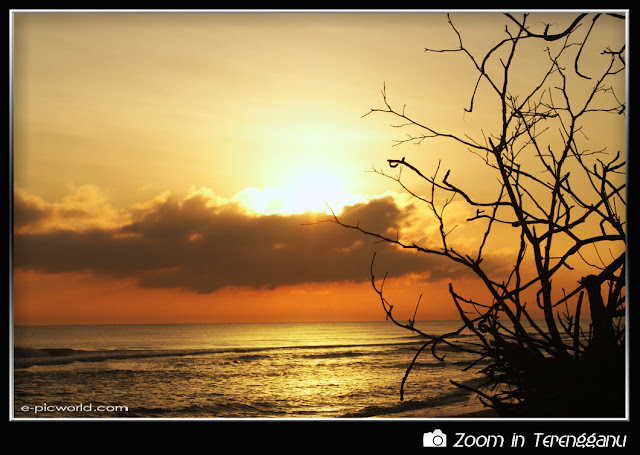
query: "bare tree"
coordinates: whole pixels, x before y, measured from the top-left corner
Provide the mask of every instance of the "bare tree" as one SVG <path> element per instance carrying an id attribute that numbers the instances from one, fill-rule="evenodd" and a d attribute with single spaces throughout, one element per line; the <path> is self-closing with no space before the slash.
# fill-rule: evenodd
<path id="1" fill-rule="evenodd" d="M 463 294 L 450 282 L 448 290 L 461 319 L 460 329 L 442 336 L 424 333 L 415 326 L 417 309 L 409 323 L 399 322 L 383 292 L 384 280 L 377 279 L 371 263 L 371 281 L 389 320 L 426 338 L 408 367 L 400 392 L 403 399 L 405 382 L 418 356 L 428 347 L 436 358 L 444 361 L 437 348 L 443 343 L 477 354 L 467 368 L 477 367 L 484 380 L 480 387 L 455 384 L 474 391 L 485 404 L 504 416 L 623 416 L 625 411 L 625 345 L 626 199 L 624 150 L 589 149 L 600 133 L 595 127 L 601 116 L 615 116 L 626 125 L 624 96 L 625 60 L 625 47 L 613 49 L 592 37 L 600 22 L 616 21 L 624 28 L 625 14 L 577 14 L 563 30 L 532 20 L 529 14 L 505 14 L 504 37 L 479 58 L 473 55 L 450 14 L 446 17 L 459 46 L 448 49 L 425 49 L 429 53 L 457 53 L 469 61 L 478 75 L 465 111 L 471 113 L 482 90 L 497 101 L 498 128 L 479 138 L 439 130 L 416 119 L 389 101 L 385 87 L 382 91 L 383 106 L 366 113 L 391 116 L 401 123 L 392 125 L 409 131 L 396 145 L 443 139 L 468 151 L 497 182 L 494 199 L 484 200 L 456 180 L 456 169 L 441 171 L 442 163 L 426 173 L 405 157 L 387 160 L 395 174 L 373 168 L 376 173 L 393 180 L 428 209 L 438 226 L 439 238 L 425 244 L 366 230 L 363 226 L 344 223 L 335 215 L 330 221 L 401 248 L 443 257 L 473 271 L 491 296 L 486 302 Z M 463 252 L 451 239 L 452 226 L 447 225 L 446 212 L 453 200 L 465 202 L 474 214 L 465 221 L 481 231 L 476 248 Z M 523 94 L 512 91 L 512 80 L 517 62 L 522 60 L 523 46 L 538 43 L 547 63 L 535 85 Z M 492 276 L 483 262 L 490 254 L 489 242 L 506 227 L 512 233 L 514 260 L 505 276 Z M 477 342 L 460 346 L 454 335 L 471 330 Z M 596 48 L 599 55 L 599 67 L 587 60 Z M 406 172 L 418 183 L 406 183 Z"/>

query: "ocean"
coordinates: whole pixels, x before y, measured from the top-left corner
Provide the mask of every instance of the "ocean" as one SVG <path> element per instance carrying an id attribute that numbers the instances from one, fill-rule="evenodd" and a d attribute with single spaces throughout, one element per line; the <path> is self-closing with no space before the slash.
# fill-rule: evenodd
<path id="1" fill-rule="evenodd" d="M 404 400 L 400 401 L 400 385 L 406 370 L 423 339 L 387 321 L 373 322 L 193 324 L 157 325 L 19 326 L 14 327 L 13 418 L 84 419 L 363 419 L 377 418 L 404 419 L 449 417 L 483 409 L 476 396 L 451 384 L 450 380 L 469 383 L 480 379 L 474 371 L 462 371 L 469 359 L 468 355 L 444 346 L 439 352 L 447 356 L 443 363 L 424 350 L 406 382 Z M 416 322 L 416 326 L 428 333 L 445 333 L 460 326 L 458 321 Z M 460 341 L 474 341 L 470 335 L 460 334 Z"/>

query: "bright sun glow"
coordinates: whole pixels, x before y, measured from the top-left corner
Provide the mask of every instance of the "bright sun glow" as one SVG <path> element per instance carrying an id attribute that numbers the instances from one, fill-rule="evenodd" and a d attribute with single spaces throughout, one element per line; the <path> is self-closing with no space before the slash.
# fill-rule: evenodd
<path id="1" fill-rule="evenodd" d="M 289 183 L 278 189 L 268 188 L 264 189 L 248 188 L 237 194 L 233 199 L 254 213 L 265 214 L 297 214 L 311 211 L 316 212 L 331 213 L 331 209 L 337 214 L 344 206 L 354 204 L 363 198 L 346 192 L 337 180 L 331 174 L 324 172 L 309 172 L 299 175 Z"/>

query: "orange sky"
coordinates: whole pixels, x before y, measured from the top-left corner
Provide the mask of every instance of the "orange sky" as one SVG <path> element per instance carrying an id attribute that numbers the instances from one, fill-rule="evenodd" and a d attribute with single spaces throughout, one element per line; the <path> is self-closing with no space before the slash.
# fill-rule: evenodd
<path id="1" fill-rule="evenodd" d="M 36 325 L 45 324 L 121 324 L 219 322 L 280 322 L 384 320 L 384 312 L 369 283 L 336 283 L 283 286 L 270 290 L 258 290 L 246 288 L 228 288 L 209 294 L 197 294 L 180 290 L 142 289 L 130 280 L 106 280 L 80 273 L 57 275 L 24 272 L 16 275 L 15 292 L 20 298 L 14 312 L 16 323 Z M 419 296 L 418 289 L 424 292 L 419 308 L 424 319 L 454 319 L 458 317 L 455 308 L 447 304 L 450 298 L 446 286 L 417 286 L 414 281 L 408 289 L 389 281 L 386 286 L 392 290 L 390 298 L 396 307 L 397 316 L 404 322 L 412 317 Z M 474 283 L 462 281 L 460 285 L 474 290 Z"/>
<path id="2" fill-rule="evenodd" d="M 399 318 L 410 318 L 419 294 L 424 294 L 417 319 L 457 319 L 447 286 L 450 281 L 475 296 L 482 293 L 469 272 L 448 262 L 391 248 L 331 224 L 305 225 L 327 217 L 327 204 L 344 218 L 382 232 L 401 232 L 403 237 L 425 242 L 437 234 L 438 226 L 391 181 L 366 171 L 385 167 L 387 159 L 411 155 L 417 164 L 431 170 L 441 158 L 475 194 L 492 196 L 492 185 L 478 177 L 481 162 L 462 150 L 443 144 L 392 148 L 393 141 L 402 135 L 385 118 L 362 115 L 381 105 L 380 92 L 384 84 L 391 100 L 438 128 L 480 136 L 497 123 L 485 113 L 463 114 L 476 78 L 467 61 L 455 54 L 424 54 L 424 47 L 445 48 L 458 44 L 443 13 L 158 13 L 154 14 L 108 13 L 18 13 L 13 14 L 13 151 L 14 221 L 13 316 L 17 325 L 293 321 L 384 320 L 384 314 L 369 281 L 369 265 L 375 251 L 377 275 L 390 274 L 388 298 L 398 304 Z M 452 16 L 473 50 L 482 51 L 504 31 L 504 18 L 495 14 L 466 13 Z M 453 237 L 461 248 L 472 249 L 479 232 L 463 223 L 473 212 L 459 200 L 447 208 L 450 225 L 461 224 Z M 486 265 L 490 273 L 503 274 L 515 250 L 506 234 L 493 244 Z M 612 122 L 594 140 L 594 148 L 605 144 L 624 149 L 624 125 Z M 604 24 L 608 39 L 624 41 L 625 29 L 614 22 Z M 514 83 L 526 85 L 533 74 L 525 65 Z M 560 29 L 570 16 L 544 15 Z M 545 54 L 530 54 L 525 64 L 535 65 Z"/>

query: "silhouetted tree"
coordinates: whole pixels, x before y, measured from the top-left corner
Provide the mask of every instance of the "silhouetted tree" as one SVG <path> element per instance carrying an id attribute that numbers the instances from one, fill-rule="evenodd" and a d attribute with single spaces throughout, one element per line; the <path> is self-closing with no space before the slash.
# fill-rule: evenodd
<path id="1" fill-rule="evenodd" d="M 441 361 L 438 349 L 442 342 L 477 355 L 468 368 L 477 367 L 484 381 L 480 387 L 456 384 L 474 391 L 485 404 L 505 416 L 623 416 L 625 411 L 625 342 L 626 200 L 624 151 L 588 148 L 592 139 L 600 137 L 599 116 L 614 115 L 625 125 L 625 94 L 616 93 L 625 81 L 625 47 L 610 49 L 611 42 L 595 42 L 597 26 L 606 21 L 616 21 L 624 28 L 625 14 L 576 14 L 564 29 L 551 33 L 555 28 L 527 15 L 505 14 L 504 37 L 479 58 L 472 54 L 450 15 L 446 17 L 459 46 L 449 49 L 425 49 L 430 53 L 458 53 L 470 61 L 478 76 L 465 112 L 471 113 L 481 92 L 497 99 L 499 127 L 479 139 L 440 130 L 415 119 L 403 108 L 392 106 L 383 87 L 383 106 L 364 114 L 385 114 L 402 122 L 394 126 L 412 131 L 395 144 L 418 144 L 438 138 L 468 150 L 498 182 L 494 199 L 483 200 L 464 182 L 457 182 L 455 169 L 441 173 L 440 165 L 426 173 L 406 157 L 387 160 L 397 174 L 374 171 L 397 182 L 418 201 L 426 205 L 439 226 L 439 238 L 423 244 L 367 230 L 365 226 L 343 223 L 336 214 L 330 221 L 402 248 L 442 257 L 473 270 L 491 296 L 487 301 L 461 294 L 450 282 L 449 292 L 462 321 L 459 330 L 445 335 L 430 335 L 415 327 L 415 316 L 406 324 L 395 319 L 392 305 L 383 294 L 383 281 L 376 279 L 372 260 L 370 278 L 388 318 L 398 325 L 426 337 L 407 370 L 400 392 L 403 399 L 405 382 L 418 356 L 427 348 Z M 462 251 L 451 241 L 445 213 L 453 199 L 464 201 L 474 214 L 466 220 L 481 230 L 477 246 L 471 251 Z M 492 276 L 483 262 L 489 243 L 501 225 L 514 233 L 514 262 L 505 276 Z M 546 57 L 546 68 L 537 67 L 538 80 L 527 93 L 515 93 L 512 88 L 516 64 L 528 59 L 531 47 L 522 48 L 537 43 Z M 475 334 L 476 343 L 461 345 L 455 335 L 467 330 Z M 402 170 L 418 179 L 419 185 L 407 184 Z M 593 64 L 593 53 L 599 55 L 598 65 Z M 575 283 L 568 290 L 559 283 Z M 561 276 L 573 273 L 573 281 Z"/>

